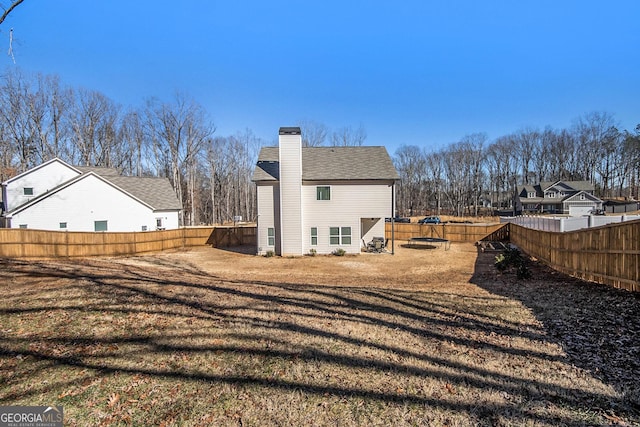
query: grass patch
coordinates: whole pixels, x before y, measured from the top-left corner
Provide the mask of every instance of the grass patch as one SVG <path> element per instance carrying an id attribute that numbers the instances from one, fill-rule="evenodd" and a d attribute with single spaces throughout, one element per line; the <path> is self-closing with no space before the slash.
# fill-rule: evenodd
<path id="1" fill-rule="evenodd" d="M 241 255 L 212 250 L 131 258 L 23 262 L 2 260 L 0 290 L 0 405 L 37 404 L 65 406 L 65 425 L 401 425 L 598 425 L 610 422 L 609 417 L 623 417 L 628 423 L 638 419 L 615 388 L 568 361 L 562 347 L 547 332 L 544 326 L 520 300 L 485 290 L 472 283 L 480 280 L 473 246 L 454 247 L 449 251 L 425 256 L 423 252 L 399 250 L 396 256 L 272 258 Z M 451 269 L 435 256 L 444 256 L 457 266 Z"/>

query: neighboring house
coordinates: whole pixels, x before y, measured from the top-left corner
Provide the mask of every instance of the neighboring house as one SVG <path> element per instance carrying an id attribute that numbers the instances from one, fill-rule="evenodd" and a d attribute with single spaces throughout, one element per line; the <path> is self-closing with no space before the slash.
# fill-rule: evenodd
<path id="1" fill-rule="evenodd" d="M 385 218 L 393 216 L 395 184 L 399 177 L 385 147 L 302 147 L 300 127 L 284 127 L 279 129 L 279 147 L 262 147 L 252 179 L 257 184 L 257 253 L 264 254 L 271 251 L 279 255 L 303 255 L 314 251 L 319 254 L 328 254 L 339 248 L 349 253 L 360 253 L 361 248 L 375 237 L 385 237 Z"/>
<path id="2" fill-rule="evenodd" d="M 566 214 L 572 216 L 588 215 L 591 211 L 602 209 L 602 201 L 594 195 L 594 187 L 589 181 L 557 181 L 555 182 L 542 182 L 536 185 L 527 185 L 518 187 L 517 211 L 523 213 L 535 213 Z"/>
<path id="3" fill-rule="evenodd" d="M 78 167 L 72 166 L 57 158 L 55 158 L 2 183 L 3 215 L 5 227 L 68 231 L 148 231 L 160 229 L 174 229 L 179 227 L 179 220 L 182 208 L 168 179 L 164 178 L 148 178 L 119 176 L 115 169 L 95 167 Z"/>

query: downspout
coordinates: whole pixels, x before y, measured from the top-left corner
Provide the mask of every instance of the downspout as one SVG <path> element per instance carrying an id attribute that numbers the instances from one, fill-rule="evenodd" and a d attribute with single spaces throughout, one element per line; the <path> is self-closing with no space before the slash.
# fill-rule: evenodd
<path id="1" fill-rule="evenodd" d="M 395 229 L 394 225 L 395 205 L 395 180 L 392 186 L 392 195 L 391 200 L 392 204 L 391 208 L 391 224 L 392 230 L 391 229 L 392 250 L 392 255 L 396 254 L 395 253 Z"/>

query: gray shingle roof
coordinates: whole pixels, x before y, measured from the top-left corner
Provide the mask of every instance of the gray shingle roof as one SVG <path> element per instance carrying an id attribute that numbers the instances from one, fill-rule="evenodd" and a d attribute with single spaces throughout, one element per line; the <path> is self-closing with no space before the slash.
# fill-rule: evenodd
<path id="1" fill-rule="evenodd" d="M 307 181 L 352 180 L 398 180 L 399 176 L 385 148 L 381 146 L 361 146 L 357 147 L 302 147 L 302 179 Z M 279 177 L 279 154 L 278 147 L 263 147 L 260 152 L 252 181 L 277 181 Z"/>
<path id="2" fill-rule="evenodd" d="M 164 178 L 138 177 L 114 176 L 102 176 L 108 181 L 154 208 L 156 210 L 168 210 L 183 209 L 168 179 Z"/>
<path id="3" fill-rule="evenodd" d="M 561 186 L 565 187 L 567 186 L 574 190 L 579 191 L 594 191 L 594 185 L 589 181 L 576 181 L 564 180 L 560 181 L 541 182 L 540 186 L 542 190 L 545 190 L 559 182 Z"/>
<path id="4" fill-rule="evenodd" d="M 76 169 L 82 173 L 93 172 L 101 176 L 107 178 L 105 177 L 119 176 L 117 169 L 108 167 L 86 166 L 72 166 Z"/>

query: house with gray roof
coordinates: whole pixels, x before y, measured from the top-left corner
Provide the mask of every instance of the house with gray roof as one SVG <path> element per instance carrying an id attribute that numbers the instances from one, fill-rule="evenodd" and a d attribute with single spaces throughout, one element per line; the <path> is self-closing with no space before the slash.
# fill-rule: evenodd
<path id="1" fill-rule="evenodd" d="M 65 231 L 146 231 L 179 228 L 182 207 L 168 179 L 164 178 L 134 177 L 120 176 L 114 168 L 71 166 L 57 157 L 36 167 L 3 182 L 2 187 L 3 204 L 2 223 L 9 228 L 24 228 Z"/>
<path id="2" fill-rule="evenodd" d="M 301 130 L 297 127 L 282 127 L 279 131 L 279 147 L 262 147 L 252 178 L 257 187 L 257 254 L 264 254 L 271 251 L 279 255 L 302 255 L 310 253 L 327 254 L 341 248 L 348 253 L 360 253 L 361 249 L 375 237 L 385 237 L 385 217 L 393 217 L 395 184 L 399 180 L 399 176 L 385 148 L 370 146 L 348 147 L 302 147 Z"/>
<path id="3" fill-rule="evenodd" d="M 575 216 L 579 216 L 586 215 L 596 210 L 602 210 L 602 200 L 594 195 L 594 186 L 588 181 L 557 181 L 553 182 L 541 182 L 540 184 L 519 186 L 517 190 L 518 192 L 517 207 L 518 212 L 527 213 L 537 213 L 560 214 Z"/>

